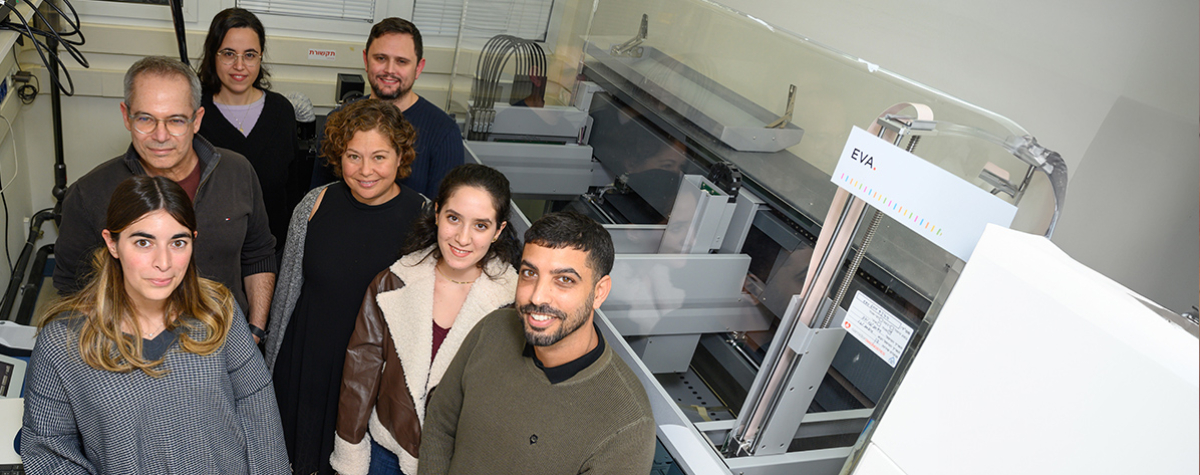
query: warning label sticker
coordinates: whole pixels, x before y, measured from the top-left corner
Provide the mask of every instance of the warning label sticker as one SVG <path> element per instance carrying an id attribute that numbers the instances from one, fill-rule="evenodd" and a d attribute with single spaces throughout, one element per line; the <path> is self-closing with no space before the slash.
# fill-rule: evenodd
<path id="1" fill-rule="evenodd" d="M 900 319 L 875 302 L 862 292 L 857 292 L 842 325 L 844 329 L 870 349 L 891 366 L 895 367 L 914 330 Z"/>

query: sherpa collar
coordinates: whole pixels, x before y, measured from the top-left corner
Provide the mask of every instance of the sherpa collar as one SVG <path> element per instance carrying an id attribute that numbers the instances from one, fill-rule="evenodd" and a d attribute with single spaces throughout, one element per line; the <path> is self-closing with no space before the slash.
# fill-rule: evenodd
<path id="1" fill-rule="evenodd" d="M 493 260 L 472 286 L 453 325 L 431 363 L 433 298 L 436 260 L 429 256 L 431 248 L 403 256 L 388 269 L 405 284 L 400 288 L 378 294 L 376 298 L 388 327 L 405 374 L 406 383 L 422 426 L 425 407 L 425 398 L 429 390 L 437 386 L 465 337 L 476 324 L 493 311 L 514 302 L 517 276 L 512 266 Z"/>

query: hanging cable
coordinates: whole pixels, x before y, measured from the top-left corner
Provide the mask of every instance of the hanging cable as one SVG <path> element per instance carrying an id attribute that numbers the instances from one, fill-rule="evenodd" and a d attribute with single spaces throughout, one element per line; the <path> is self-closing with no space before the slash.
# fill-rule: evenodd
<path id="1" fill-rule="evenodd" d="M 9 211 L 6 197 L 9 187 L 15 180 L 19 171 L 19 159 L 16 141 L 16 136 L 11 122 L 1 114 L 0 119 L 6 123 L 9 133 L 8 137 L 13 142 L 14 162 L 14 167 L 12 172 L 12 176 L 6 183 L 1 176 L 0 181 L 4 183 L 0 187 L 0 202 L 3 206 L 3 221 L 4 229 L 7 230 L 9 222 Z M 7 238 L 4 245 L 6 260 L 9 268 L 9 272 L 12 273 L 14 269 Z"/>
<path id="2" fill-rule="evenodd" d="M 91 66 L 77 47 L 85 43 L 85 39 L 80 28 L 80 21 L 77 10 L 66 0 L 59 0 L 69 9 L 69 15 L 52 0 L 42 3 L 54 10 L 68 27 L 63 32 L 53 28 L 48 20 L 39 9 L 32 9 L 33 15 L 28 19 L 15 8 L 10 10 L 11 16 L 0 22 L 0 30 L 10 30 L 30 39 L 36 52 L 47 70 L 53 87 L 57 87 L 63 94 L 70 96 L 74 93 L 73 81 L 65 64 L 61 59 L 57 51 L 59 45 L 79 64 L 85 68 Z M 35 19 L 46 25 L 45 29 L 29 25 L 29 19 Z M 17 22 L 10 20 L 15 15 Z M 66 78 L 66 83 L 62 83 L 62 78 Z"/>

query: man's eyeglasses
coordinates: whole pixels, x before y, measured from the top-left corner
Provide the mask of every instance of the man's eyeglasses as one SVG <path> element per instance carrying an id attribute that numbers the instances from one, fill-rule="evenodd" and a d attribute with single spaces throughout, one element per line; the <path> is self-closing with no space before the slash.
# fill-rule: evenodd
<path id="1" fill-rule="evenodd" d="M 235 63 L 239 57 L 248 65 L 258 64 L 261 60 L 261 54 L 255 51 L 247 51 L 243 53 L 238 53 L 230 49 L 224 49 L 217 52 L 217 57 L 224 65 L 229 66 L 235 64 Z"/>
<path id="2" fill-rule="evenodd" d="M 141 113 L 129 116 L 134 128 L 139 133 L 148 135 L 154 133 L 157 129 L 159 122 L 162 122 L 171 136 L 182 136 L 188 133 L 192 117 L 171 116 L 165 119 L 159 119 L 149 114 L 144 113 Z"/>

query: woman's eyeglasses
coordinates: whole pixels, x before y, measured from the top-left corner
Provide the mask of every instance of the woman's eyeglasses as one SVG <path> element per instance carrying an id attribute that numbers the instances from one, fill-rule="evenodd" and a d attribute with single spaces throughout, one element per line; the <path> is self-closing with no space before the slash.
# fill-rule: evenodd
<path id="1" fill-rule="evenodd" d="M 261 60 L 261 54 L 255 51 L 247 51 L 243 53 L 238 53 L 230 49 L 225 49 L 217 52 L 217 57 L 224 65 L 229 66 L 235 64 L 239 57 L 244 61 L 244 63 L 249 65 L 258 64 Z"/>

